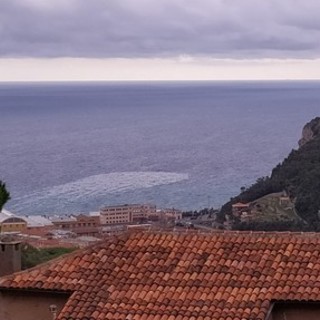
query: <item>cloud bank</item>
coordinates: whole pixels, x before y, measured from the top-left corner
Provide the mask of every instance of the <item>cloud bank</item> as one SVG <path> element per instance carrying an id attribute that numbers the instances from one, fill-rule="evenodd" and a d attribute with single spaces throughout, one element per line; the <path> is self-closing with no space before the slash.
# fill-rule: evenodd
<path id="1" fill-rule="evenodd" d="M 184 61 L 188 61 L 194 57 L 228 58 L 233 59 L 288 58 L 311 59 L 320 57 L 320 2 L 316 0 L 243 0 L 239 1 L 229 0 L 200 0 L 196 1 L 186 0 L 64 0 L 0 0 L 0 57 L 11 58 L 40 57 L 46 58 L 57 57 L 108 58 L 157 58 L 180 57 Z"/>

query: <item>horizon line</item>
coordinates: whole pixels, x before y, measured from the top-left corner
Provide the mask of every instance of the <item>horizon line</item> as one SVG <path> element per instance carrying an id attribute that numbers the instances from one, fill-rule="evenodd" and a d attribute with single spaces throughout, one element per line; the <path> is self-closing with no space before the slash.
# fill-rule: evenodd
<path id="1" fill-rule="evenodd" d="M 104 79 L 106 80 L 98 79 L 83 79 L 75 80 L 76 79 L 51 80 L 0 80 L 0 84 L 23 83 L 137 83 L 135 82 L 143 83 L 147 83 L 151 82 L 155 83 L 174 82 L 230 82 L 289 82 L 320 82 L 320 78 L 315 79 L 313 78 L 308 78 L 292 79 L 288 78 L 280 79 L 274 78 L 276 79 L 263 79 L 257 78 L 259 79 L 173 79 L 113 79 Z"/>

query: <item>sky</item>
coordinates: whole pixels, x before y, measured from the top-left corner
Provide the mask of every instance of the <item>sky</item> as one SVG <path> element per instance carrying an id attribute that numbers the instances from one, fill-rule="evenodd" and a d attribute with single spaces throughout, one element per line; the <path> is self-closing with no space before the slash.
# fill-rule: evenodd
<path id="1" fill-rule="evenodd" d="M 223 80 L 320 79 L 320 0 L 314 0 L 162 0 L 0 0 L 0 81 L 135 80 Z"/>

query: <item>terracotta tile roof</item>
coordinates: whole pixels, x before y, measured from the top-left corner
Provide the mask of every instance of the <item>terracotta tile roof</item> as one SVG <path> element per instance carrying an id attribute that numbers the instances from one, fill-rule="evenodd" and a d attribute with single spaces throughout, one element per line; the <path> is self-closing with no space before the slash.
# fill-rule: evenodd
<path id="1" fill-rule="evenodd" d="M 250 203 L 243 203 L 239 202 L 234 204 L 231 206 L 234 208 L 246 208 L 250 206 Z"/>
<path id="2" fill-rule="evenodd" d="M 48 290 L 71 291 L 71 296 L 58 316 L 58 320 L 77 319 L 100 320 L 104 319 L 159 320 L 198 320 L 221 319 L 230 320 L 253 319 L 265 319 L 272 300 L 320 301 L 320 235 L 312 233 L 270 233 L 226 232 L 209 234 L 183 233 L 142 233 L 126 235 L 71 254 L 59 259 L 32 269 L 1 278 L 0 283 L 2 290 L 9 288 L 33 290 Z"/>

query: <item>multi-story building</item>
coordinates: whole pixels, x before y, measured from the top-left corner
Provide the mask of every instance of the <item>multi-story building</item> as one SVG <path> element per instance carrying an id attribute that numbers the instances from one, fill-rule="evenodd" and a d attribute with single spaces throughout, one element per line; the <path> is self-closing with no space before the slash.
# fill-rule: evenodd
<path id="1" fill-rule="evenodd" d="M 182 211 L 179 210 L 174 208 L 166 208 L 168 209 L 163 209 L 162 211 L 164 215 L 165 219 L 169 220 L 173 220 L 178 221 L 182 219 Z"/>
<path id="2" fill-rule="evenodd" d="M 125 205 L 108 206 L 101 208 L 100 213 L 100 220 L 102 225 L 121 224 L 128 224 L 134 222 L 142 221 L 148 219 L 150 214 L 156 211 L 156 206 L 144 204 L 140 205 L 141 204 L 133 204 L 129 205 L 127 204 Z"/>
<path id="3" fill-rule="evenodd" d="M 142 205 L 132 205 L 133 218 L 133 222 L 137 222 L 147 220 L 152 213 L 156 212 L 156 206 L 154 205 L 144 204 Z"/>
<path id="4" fill-rule="evenodd" d="M 90 216 L 82 214 L 78 215 L 72 216 L 66 218 L 62 218 L 55 220 L 52 221 L 53 225 L 57 228 L 63 230 L 72 232 L 79 236 L 85 235 L 88 236 L 95 236 L 99 235 L 100 231 L 100 220 L 99 216 Z"/>
<path id="5" fill-rule="evenodd" d="M 159 209 L 157 210 L 153 213 L 149 215 L 148 220 L 153 221 L 163 221 L 161 222 L 170 221 L 176 221 L 176 222 L 182 219 L 182 211 L 179 210 L 174 208 L 167 208 L 163 209 Z"/>

